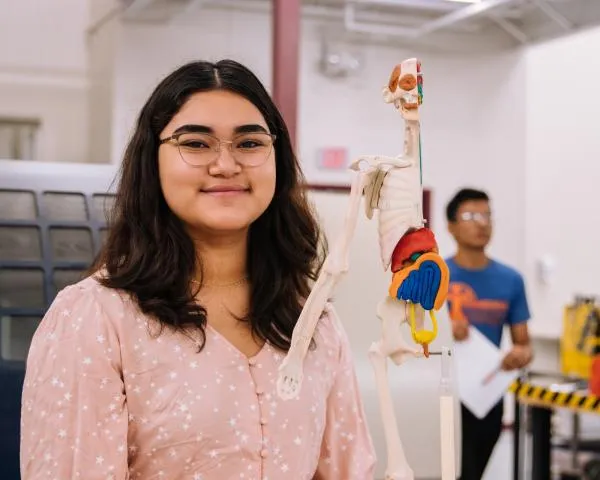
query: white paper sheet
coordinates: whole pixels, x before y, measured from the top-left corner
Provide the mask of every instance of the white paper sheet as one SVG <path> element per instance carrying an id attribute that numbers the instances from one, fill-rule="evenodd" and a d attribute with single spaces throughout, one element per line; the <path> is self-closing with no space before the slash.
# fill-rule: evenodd
<path id="1" fill-rule="evenodd" d="M 518 377 L 519 371 L 517 370 L 507 372 L 499 369 L 505 353 L 499 349 L 474 327 L 470 327 L 468 338 L 459 342 L 455 342 L 454 347 L 455 364 L 459 395 L 462 402 L 476 417 L 483 418 L 501 400 L 514 380 Z"/>

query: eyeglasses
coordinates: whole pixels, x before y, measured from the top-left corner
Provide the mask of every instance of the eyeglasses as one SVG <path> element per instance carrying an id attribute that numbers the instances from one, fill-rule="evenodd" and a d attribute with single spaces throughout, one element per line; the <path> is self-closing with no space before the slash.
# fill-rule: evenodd
<path id="1" fill-rule="evenodd" d="M 459 220 L 464 221 L 475 221 L 479 223 L 491 223 L 491 213 L 487 212 L 483 213 L 484 212 L 462 212 L 458 217 Z"/>
<path id="2" fill-rule="evenodd" d="M 270 155 L 276 135 L 263 132 L 246 133 L 238 135 L 231 140 L 225 141 L 207 133 L 187 132 L 181 132 L 160 140 L 160 144 L 169 143 L 177 146 L 182 160 L 191 166 L 198 167 L 209 165 L 219 157 L 222 145 L 228 145 L 232 156 L 237 163 L 246 167 L 256 167 L 262 165 Z"/>

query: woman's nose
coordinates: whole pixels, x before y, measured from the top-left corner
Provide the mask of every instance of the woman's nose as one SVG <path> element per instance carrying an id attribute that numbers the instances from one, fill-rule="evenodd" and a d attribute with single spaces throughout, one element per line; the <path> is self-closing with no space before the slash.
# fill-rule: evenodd
<path id="1" fill-rule="evenodd" d="M 222 145 L 215 160 L 210 166 L 209 173 L 216 175 L 220 174 L 223 175 L 228 175 L 237 174 L 241 170 L 240 166 L 233 156 L 231 149 L 228 145 Z"/>

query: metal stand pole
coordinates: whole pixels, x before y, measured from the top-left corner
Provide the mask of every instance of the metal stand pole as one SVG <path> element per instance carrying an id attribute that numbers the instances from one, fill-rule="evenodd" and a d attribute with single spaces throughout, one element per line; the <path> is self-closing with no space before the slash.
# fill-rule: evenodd
<path id="1" fill-rule="evenodd" d="M 513 480 L 520 480 L 521 466 L 521 457 L 520 453 L 521 439 L 521 406 L 518 400 L 518 396 L 515 394 L 514 405 L 513 438 Z"/>
<path id="2" fill-rule="evenodd" d="M 551 480 L 551 422 L 552 410 L 539 407 L 531 407 L 531 419 L 532 443 L 532 475 L 531 480 Z"/>

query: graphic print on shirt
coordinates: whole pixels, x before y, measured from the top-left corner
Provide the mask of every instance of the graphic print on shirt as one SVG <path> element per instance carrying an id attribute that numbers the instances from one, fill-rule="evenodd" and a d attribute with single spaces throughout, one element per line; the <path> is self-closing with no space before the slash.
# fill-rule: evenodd
<path id="1" fill-rule="evenodd" d="M 465 321 L 473 324 L 497 326 L 502 325 L 506 318 L 509 306 L 507 302 L 499 300 L 487 299 L 480 299 L 472 287 L 463 282 L 454 282 L 450 281 L 447 299 L 449 305 L 450 319 L 457 321 Z"/>

